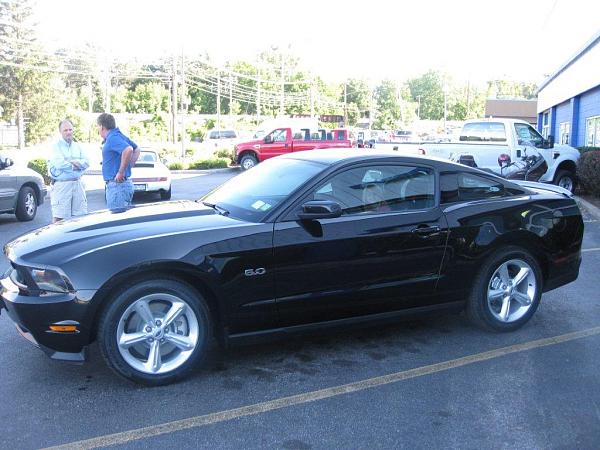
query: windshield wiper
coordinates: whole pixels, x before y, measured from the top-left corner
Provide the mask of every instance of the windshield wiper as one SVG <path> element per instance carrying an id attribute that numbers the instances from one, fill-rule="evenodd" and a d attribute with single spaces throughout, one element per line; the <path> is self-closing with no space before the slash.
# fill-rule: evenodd
<path id="1" fill-rule="evenodd" d="M 203 201 L 202 204 L 204 205 L 212 208 L 220 214 L 226 216 L 230 213 L 229 212 L 227 209 L 221 207 L 216 204 L 211 203 L 206 201 Z"/>

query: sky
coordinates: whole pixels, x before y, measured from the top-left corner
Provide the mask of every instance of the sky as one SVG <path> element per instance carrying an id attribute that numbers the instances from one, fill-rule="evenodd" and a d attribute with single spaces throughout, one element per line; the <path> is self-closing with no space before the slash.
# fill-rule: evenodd
<path id="1" fill-rule="evenodd" d="M 42 42 L 50 46 L 76 47 L 91 42 L 120 57 L 134 57 L 151 60 L 169 54 L 208 53 L 218 65 L 230 60 L 254 60 L 257 53 L 277 46 L 300 58 L 303 67 L 331 82 L 349 78 L 363 78 L 375 84 L 385 78 L 401 81 L 420 75 L 431 69 L 443 71 L 460 80 L 480 83 L 493 78 L 538 83 L 554 72 L 600 30 L 600 2 L 579 0 L 504 0 L 500 1 L 436 0 L 402 1 L 398 0 L 296 1 L 273 1 L 221 0 L 213 2 L 115 0 L 54 0 L 40 2 L 36 10 Z"/>

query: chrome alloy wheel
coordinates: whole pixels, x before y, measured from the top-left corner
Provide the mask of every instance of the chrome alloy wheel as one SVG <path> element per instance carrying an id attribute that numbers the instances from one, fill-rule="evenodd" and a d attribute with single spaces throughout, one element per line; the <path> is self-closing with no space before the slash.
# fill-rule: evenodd
<path id="1" fill-rule="evenodd" d="M 192 308 L 179 297 L 169 294 L 156 293 L 144 296 L 137 300 L 128 307 L 119 320 L 116 337 L 119 351 L 126 363 L 136 370 L 149 374 L 162 374 L 176 369 L 186 362 L 192 354 L 198 343 L 199 335 L 199 329 L 198 320 Z"/>
<path id="2" fill-rule="evenodd" d="M 35 213 L 36 207 L 36 199 L 34 194 L 30 192 L 27 192 L 27 193 L 24 200 L 25 209 L 28 216 L 30 217 Z"/>
<path id="3" fill-rule="evenodd" d="M 531 266 L 523 260 L 519 259 L 512 259 L 501 264 L 493 274 L 488 285 L 487 294 L 487 303 L 490 311 L 495 318 L 502 322 L 507 323 L 516 321 L 523 317 L 531 307 L 537 292 L 537 286 L 535 274 Z"/>

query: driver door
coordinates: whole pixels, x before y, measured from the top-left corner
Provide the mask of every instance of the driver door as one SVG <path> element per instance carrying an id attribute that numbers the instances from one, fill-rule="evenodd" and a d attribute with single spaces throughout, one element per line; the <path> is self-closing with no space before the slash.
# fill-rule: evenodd
<path id="1" fill-rule="evenodd" d="M 289 130 L 285 128 L 279 128 L 281 129 L 276 129 L 264 137 L 264 143 L 260 145 L 260 152 L 264 159 L 274 157 L 282 154 L 292 152 L 291 141 L 291 136 L 288 137 Z"/>
<path id="2" fill-rule="evenodd" d="M 435 205 L 435 175 L 431 168 L 388 164 L 377 164 L 357 167 L 337 173 L 322 182 L 299 201 L 294 210 L 274 225 L 275 294 L 282 327 L 363 316 L 425 305 L 431 302 L 445 248 L 447 224 L 441 209 Z M 340 204 L 343 209 L 342 217 L 305 221 L 297 220 L 302 203 L 310 200 L 332 200 Z M 366 193 L 374 187 L 380 195 L 376 198 Z"/>

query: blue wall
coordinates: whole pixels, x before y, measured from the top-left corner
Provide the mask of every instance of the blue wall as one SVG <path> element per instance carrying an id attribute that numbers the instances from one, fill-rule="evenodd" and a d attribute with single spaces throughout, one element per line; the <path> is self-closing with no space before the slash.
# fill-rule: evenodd
<path id="1" fill-rule="evenodd" d="M 596 116 L 600 116 L 600 86 L 595 88 L 580 95 L 579 108 L 578 138 L 577 146 L 581 146 L 585 145 L 586 131 L 586 118 Z"/>
<path id="2" fill-rule="evenodd" d="M 572 109 L 570 100 L 561 104 L 556 107 L 556 119 L 554 129 L 550 132 L 555 138 L 556 142 L 559 142 L 559 131 L 560 123 L 565 122 L 569 122 L 572 127 Z"/>
<path id="3" fill-rule="evenodd" d="M 586 134 L 586 119 L 590 117 L 600 116 L 600 86 L 595 88 L 581 94 L 575 98 L 554 106 L 538 114 L 538 131 L 542 132 L 543 113 L 549 112 L 549 121 L 551 125 L 550 132 L 555 138 L 557 143 L 559 138 L 559 128 L 561 122 L 570 122 L 570 140 L 569 145 L 576 147 L 585 145 Z"/>

